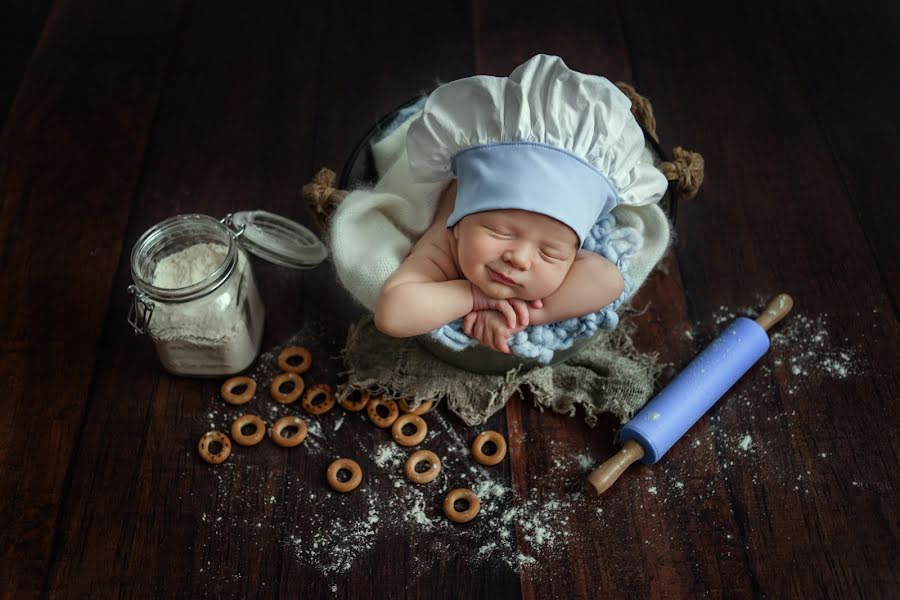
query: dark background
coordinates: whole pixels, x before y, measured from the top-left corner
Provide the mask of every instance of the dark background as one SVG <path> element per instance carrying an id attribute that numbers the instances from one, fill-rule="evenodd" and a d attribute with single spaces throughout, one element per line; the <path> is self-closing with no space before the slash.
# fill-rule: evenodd
<path id="1" fill-rule="evenodd" d="M 0 589 L 3 598 L 52 597 L 473 597 L 791 597 L 876 598 L 900 596 L 898 548 L 898 360 L 897 109 L 900 104 L 900 5 L 892 2 L 559 2 L 543 5 L 506 1 L 399 3 L 68 0 L 15 0 L 0 4 Z M 323 485 L 326 456 L 302 447 L 286 453 L 267 441 L 215 468 L 201 462 L 194 449 L 211 413 L 220 429 L 233 417 L 216 397 L 220 381 L 172 377 L 163 372 L 148 338 L 134 336 L 126 323 L 129 252 L 141 232 L 166 217 L 191 211 L 215 215 L 258 207 L 311 223 L 298 192 L 322 165 L 339 171 L 358 139 L 387 111 L 436 83 L 477 73 L 503 75 L 536 52 L 560 54 L 572 68 L 631 83 L 654 104 L 663 147 L 685 146 L 706 157 L 706 180 L 697 199 L 679 203 L 676 245 L 634 300 L 637 347 L 667 364 L 662 386 L 738 314 L 755 314 L 774 293 L 789 291 L 797 305 L 769 354 L 655 466 L 633 466 L 604 497 L 581 493 L 585 466 L 569 467 L 580 452 L 596 464 L 615 453 L 613 419 L 589 430 L 581 419 L 541 412 L 517 397 L 487 425 L 510 436 L 510 453 L 491 475 L 514 491 L 510 504 L 572 492 L 571 540 L 536 549 L 519 523 L 509 523 L 511 550 L 536 559 L 519 569 L 495 560 L 471 561 L 479 546 L 456 543 L 476 530 L 443 526 L 424 536 L 411 527 L 383 527 L 359 549 L 347 571 L 327 573 L 296 546 L 314 538 L 309 514 L 365 520 L 371 501 L 394 486 L 361 454 L 366 477 L 360 491 L 338 498 Z M 254 263 L 268 314 L 264 351 L 297 339 L 313 349 L 318 381 L 341 382 L 339 353 L 348 327 L 361 313 L 335 281 L 329 265 L 305 274 Z M 332 452 L 387 439 L 360 419 L 349 419 Z M 480 428 L 466 428 L 442 408 L 442 422 L 467 440 Z M 425 510 L 440 521 L 439 497 L 432 495 Z"/>

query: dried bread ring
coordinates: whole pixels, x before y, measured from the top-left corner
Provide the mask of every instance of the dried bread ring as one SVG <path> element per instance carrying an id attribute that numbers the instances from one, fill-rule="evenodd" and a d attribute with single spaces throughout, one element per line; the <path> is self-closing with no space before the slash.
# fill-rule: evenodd
<path id="1" fill-rule="evenodd" d="M 220 392 L 223 399 L 228 403 L 234 405 L 240 405 L 249 402 L 255 394 L 257 386 L 255 381 L 251 378 L 246 376 L 236 376 L 225 381 L 220 388 Z M 234 393 L 234 389 L 241 386 L 246 386 L 245 390 L 238 394 Z"/>
<path id="2" fill-rule="evenodd" d="M 501 462 L 505 456 L 507 448 L 506 442 L 502 435 L 495 431 L 485 431 L 478 435 L 472 443 L 471 451 L 474 459 L 480 464 L 488 466 L 492 466 Z M 496 451 L 492 454 L 488 455 L 483 452 L 483 445 L 490 441 L 496 445 Z"/>
<path id="3" fill-rule="evenodd" d="M 366 390 L 354 390 L 351 395 L 338 401 L 339 404 L 345 409 L 351 412 L 359 412 L 365 409 L 369 402 L 371 397 L 369 392 Z M 353 398 L 357 396 L 357 400 Z"/>
<path id="4" fill-rule="evenodd" d="M 399 415 L 399 410 L 395 401 L 391 399 L 381 397 L 377 397 L 370 400 L 366 409 L 368 416 L 372 423 L 378 427 L 383 429 L 392 425 Z M 385 407 L 388 411 L 388 415 L 383 417 L 379 414 L 377 409 L 381 406 Z"/>
<path id="5" fill-rule="evenodd" d="M 447 495 L 443 503 L 443 508 L 445 513 L 450 520 L 457 523 L 464 523 L 473 519 L 478 513 L 480 509 L 480 499 L 471 490 L 464 488 L 457 488 L 450 491 Z M 469 508 L 462 512 L 455 510 L 454 503 L 458 500 L 466 500 L 469 504 Z"/>
<path id="6" fill-rule="evenodd" d="M 292 346 L 284 349 L 279 355 L 278 360 L 278 366 L 282 371 L 291 373 L 302 374 L 309 370 L 311 366 L 312 360 L 311 354 L 309 350 L 303 347 L 296 346 Z M 288 360 L 294 357 L 300 357 L 302 361 L 298 364 L 293 364 Z"/>
<path id="7" fill-rule="evenodd" d="M 304 441 L 308 433 L 308 429 L 305 421 L 296 416 L 291 415 L 282 418 L 275 422 L 270 432 L 271 439 L 279 446 L 284 447 L 293 447 L 298 445 Z M 299 431 L 294 435 L 286 438 L 283 434 L 284 430 L 291 427 L 296 427 Z"/>
<path id="8" fill-rule="evenodd" d="M 283 404 L 290 404 L 296 401 L 303 392 L 305 385 L 302 378 L 298 374 L 287 372 L 278 375 L 273 379 L 270 385 L 270 396 L 277 402 Z M 293 383 L 293 388 L 288 392 L 281 392 L 281 386 L 286 383 Z"/>
<path id="9" fill-rule="evenodd" d="M 230 441 L 226 435 L 218 431 L 209 431 L 200 438 L 198 445 L 198 451 L 203 460 L 210 464 L 219 464 L 223 462 L 230 456 L 231 450 L 231 445 Z M 219 443 L 221 446 L 221 450 L 214 454 L 210 450 L 211 443 Z"/>
<path id="10" fill-rule="evenodd" d="M 303 408 L 307 413 L 315 415 L 323 414 L 329 411 L 335 405 L 335 396 L 330 385 L 326 384 L 318 384 L 309 388 L 304 396 L 301 404 Z M 324 400 L 320 403 L 313 403 L 321 395 L 325 396 Z"/>
<path id="11" fill-rule="evenodd" d="M 420 416 L 430 411 L 433 407 L 434 401 L 430 399 L 423 400 L 416 409 L 410 409 L 405 399 L 400 399 L 398 402 L 399 409 L 406 414 L 414 414 Z"/>
<path id="12" fill-rule="evenodd" d="M 426 437 L 428 430 L 427 424 L 420 416 L 413 414 L 405 414 L 398 417 L 392 424 L 392 435 L 395 441 L 399 444 L 407 447 L 414 446 L 422 442 Z M 416 429 L 415 433 L 408 435 L 404 434 L 402 430 L 405 425 L 413 425 Z"/>
<path id="13" fill-rule="evenodd" d="M 327 479 L 330 486 L 335 490 L 339 492 L 349 492 L 357 488 L 362 479 L 362 472 L 358 464 L 351 459 L 342 458 L 336 460 L 328 467 L 327 474 Z M 349 480 L 345 482 L 341 482 L 337 477 L 339 470 L 345 470 L 349 471 L 351 475 Z"/>
<path id="14" fill-rule="evenodd" d="M 245 414 L 234 420 L 231 426 L 231 435 L 235 442 L 242 446 L 253 446 L 259 443 L 264 437 L 266 430 L 266 426 L 260 417 L 252 414 Z M 255 429 L 252 434 L 246 435 L 242 433 L 242 428 L 251 424 Z"/>
<path id="15" fill-rule="evenodd" d="M 429 450 L 418 450 L 409 457 L 405 465 L 405 473 L 408 479 L 413 482 L 419 484 L 423 484 L 431 482 L 437 477 L 441 470 L 441 462 L 438 456 L 433 452 Z M 430 468 L 423 472 L 416 471 L 415 466 L 422 462 L 426 462 L 430 464 Z"/>

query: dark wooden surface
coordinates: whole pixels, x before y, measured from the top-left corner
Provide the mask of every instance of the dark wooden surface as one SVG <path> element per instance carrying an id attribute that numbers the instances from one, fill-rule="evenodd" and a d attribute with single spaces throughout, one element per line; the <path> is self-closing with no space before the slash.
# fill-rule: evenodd
<path id="1" fill-rule="evenodd" d="M 771 2 L 766 4 L 565 2 L 533 6 L 505 0 L 467 3 L 347 3 L 60 0 L 5 2 L 0 9 L 0 403 L 0 594 L 4 597 L 479 597 L 576 598 L 647 597 L 887 598 L 900 596 L 898 493 L 898 255 L 896 183 L 900 95 L 900 11 L 894 3 Z M 681 145 L 704 154 L 708 176 L 698 199 L 679 205 L 677 244 L 635 299 L 638 347 L 668 364 L 662 386 L 736 315 L 760 310 L 766 297 L 787 290 L 797 305 L 769 354 L 655 466 L 634 466 L 607 495 L 570 501 L 569 540 L 541 549 L 517 519 L 494 533 L 531 562 L 471 561 L 490 532 L 469 528 L 384 526 L 357 539 L 350 529 L 394 488 L 372 457 L 386 437 L 356 418 L 311 448 L 283 452 L 268 442 L 213 469 L 193 450 L 201 433 L 234 417 L 217 398 L 218 380 L 181 379 L 164 373 L 147 338 L 134 337 L 125 321 L 130 247 L 146 228 L 173 214 L 263 208 L 310 223 L 297 193 L 321 165 L 339 170 L 355 143 L 380 115 L 432 84 L 478 73 L 503 75 L 535 52 L 560 54 L 572 68 L 630 82 L 653 102 L 664 147 Z M 538 411 L 517 397 L 488 423 L 510 437 L 510 455 L 490 476 L 512 491 L 502 501 L 547 503 L 581 485 L 584 468 L 569 468 L 577 454 L 598 462 L 615 453 L 613 419 L 589 430 L 582 420 Z M 294 339 L 309 343 L 318 361 L 310 376 L 334 384 L 341 382 L 340 350 L 348 327 L 361 313 L 335 283 L 330 265 L 302 274 L 254 263 L 268 311 L 265 352 Z M 327 491 L 322 476 L 330 455 L 357 451 L 367 477 L 360 492 L 339 498 Z M 347 571 L 326 570 L 329 552 L 309 546 L 324 531 L 344 527 L 354 553 Z M 443 409 L 431 422 L 445 446 L 475 434 Z M 439 496 L 430 494 L 425 511 L 439 521 Z M 252 369 L 267 375 L 268 351 Z M 333 433 L 338 412 L 321 421 Z"/>

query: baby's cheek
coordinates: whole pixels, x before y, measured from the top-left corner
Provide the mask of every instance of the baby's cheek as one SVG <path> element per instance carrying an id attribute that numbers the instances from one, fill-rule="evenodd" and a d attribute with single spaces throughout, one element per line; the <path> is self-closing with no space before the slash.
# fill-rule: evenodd
<path id="1" fill-rule="evenodd" d="M 532 298 L 527 298 L 527 300 L 542 299 L 552 295 L 562 284 L 569 269 L 549 268 L 536 273 L 531 291 Z"/>
<path id="2" fill-rule="evenodd" d="M 494 252 L 493 245 L 490 240 L 486 239 L 482 236 L 474 236 L 465 241 L 465 252 L 471 262 L 476 263 L 483 264 L 490 261 L 491 257 Z M 461 254 L 463 250 L 461 243 Z"/>
<path id="3" fill-rule="evenodd" d="M 465 264 L 471 262 L 476 253 L 474 245 L 469 241 L 468 236 L 461 236 L 457 244 L 457 252 L 460 263 Z"/>
<path id="4" fill-rule="evenodd" d="M 460 241 L 458 252 L 459 263 L 465 277 L 472 281 L 479 281 L 488 277 L 484 271 L 485 265 L 491 262 L 491 249 L 488 244 L 480 243 L 463 238 Z"/>

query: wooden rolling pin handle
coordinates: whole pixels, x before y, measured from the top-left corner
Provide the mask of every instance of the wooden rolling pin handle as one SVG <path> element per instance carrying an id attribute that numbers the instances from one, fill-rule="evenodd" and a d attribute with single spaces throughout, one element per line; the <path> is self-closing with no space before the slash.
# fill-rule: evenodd
<path id="1" fill-rule="evenodd" d="M 645 452 L 642 446 L 633 439 L 625 442 L 620 452 L 609 459 L 596 469 L 588 476 L 588 480 L 596 491 L 597 495 L 601 494 L 609 488 L 631 464 L 643 457 Z"/>
<path id="2" fill-rule="evenodd" d="M 755 321 L 767 331 L 786 316 L 793 307 L 793 300 L 788 294 L 782 293 L 773 298 L 760 316 Z"/>

